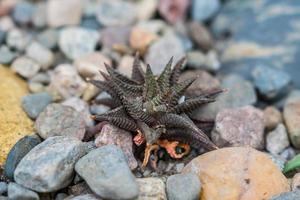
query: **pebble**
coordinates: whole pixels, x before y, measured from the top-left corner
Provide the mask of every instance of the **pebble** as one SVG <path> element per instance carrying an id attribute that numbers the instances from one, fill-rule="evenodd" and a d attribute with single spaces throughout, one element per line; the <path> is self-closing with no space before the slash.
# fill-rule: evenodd
<path id="1" fill-rule="evenodd" d="M 86 123 L 86 125 L 91 126 L 93 125 L 93 121 L 90 116 L 91 116 L 90 112 L 89 111 L 89 105 L 83 100 L 77 97 L 72 97 L 68 99 L 66 99 L 63 103 L 62 101 L 62 105 L 71 107 L 78 112 L 79 112 L 84 119 Z"/>
<path id="2" fill-rule="evenodd" d="M 169 34 L 162 37 L 151 45 L 149 48 L 145 59 L 146 63 L 150 64 L 151 67 L 154 74 L 160 74 L 172 56 L 173 56 L 173 63 L 175 63 L 184 56 L 184 50 L 182 44 L 180 40 L 177 36 L 173 34 Z M 161 59 L 156 59 L 159 58 Z"/>
<path id="3" fill-rule="evenodd" d="M 92 194 L 86 194 L 77 196 L 73 197 L 67 198 L 64 200 L 101 200 L 101 199 Z"/>
<path id="4" fill-rule="evenodd" d="M 286 148 L 290 145 L 288 135 L 285 127 L 283 124 L 279 124 L 274 131 L 271 132 L 267 134 L 266 139 L 266 148 L 270 153 L 275 154 L 279 154 Z"/>
<path id="5" fill-rule="evenodd" d="M 292 158 L 296 156 L 296 152 L 294 148 L 290 147 L 286 148 L 280 155 L 283 159 L 287 160 L 291 160 Z"/>
<path id="6" fill-rule="evenodd" d="M 268 130 L 272 130 L 277 127 L 277 125 L 281 123 L 282 121 L 282 117 L 281 113 L 276 107 L 272 106 L 267 106 L 264 110 L 265 126 Z"/>
<path id="7" fill-rule="evenodd" d="M 31 20 L 33 25 L 37 28 L 45 28 L 47 24 L 47 7 L 46 2 L 38 2 L 36 5 L 35 10 L 34 12 Z"/>
<path id="8" fill-rule="evenodd" d="M 38 43 L 39 43 L 45 47 L 51 49 L 52 49 L 56 48 L 58 44 L 59 32 L 55 29 L 47 29 L 38 34 L 36 39 Z"/>
<path id="9" fill-rule="evenodd" d="M 1 112 L 0 117 L 0 128 L 1 132 L 0 137 L 0 165 L 3 165 L 8 153 L 16 142 L 21 138 L 33 132 L 33 123 L 23 110 L 21 106 L 21 98 L 28 94 L 27 86 L 26 82 L 19 77 L 15 74 L 8 68 L 0 65 L 0 75 L 1 79 L 0 84 L 0 108 Z"/>
<path id="10" fill-rule="evenodd" d="M 38 200 L 40 199 L 38 194 L 33 191 L 30 190 L 22 186 L 12 182 L 8 184 L 8 198 L 11 200 L 18 200 L 22 199 L 27 200 Z"/>
<path id="11" fill-rule="evenodd" d="M 20 1 L 14 8 L 12 15 L 13 18 L 16 23 L 22 25 L 28 25 L 32 20 L 33 15 L 35 11 L 35 7 L 33 4 L 26 1 Z"/>
<path id="12" fill-rule="evenodd" d="M 4 41 L 6 36 L 6 32 L 4 32 L 3 29 L 2 31 L 0 27 L 0 43 L 1 45 Z"/>
<path id="13" fill-rule="evenodd" d="M 83 8 L 83 1 L 79 0 L 51 0 L 47 1 L 47 22 L 50 27 L 59 27 L 69 25 L 78 25 L 80 22 L 82 14 Z"/>
<path id="14" fill-rule="evenodd" d="M 41 72 L 41 73 L 36 74 L 35 76 L 30 79 L 30 81 L 44 84 L 49 84 L 50 82 L 50 77 L 48 73 Z"/>
<path id="15" fill-rule="evenodd" d="M 7 191 L 8 184 L 5 182 L 0 182 L 0 195 L 2 195 L 6 193 Z"/>
<path id="16" fill-rule="evenodd" d="M 100 133 L 96 135 L 95 143 L 97 148 L 98 147 L 104 146 L 106 145 L 113 144 L 121 148 L 124 153 L 129 166 L 131 170 L 135 169 L 137 166 L 137 162 L 133 154 L 133 148 L 132 135 L 131 133 L 124 130 L 120 129 L 115 126 L 108 124 L 103 126 Z"/>
<path id="17" fill-rule="evenodd" d="M 139 52 L 139 53 L 143 55 L 147 50 L 150 44 L 154 42 L 158 37 L 157 35 L 153 33 L 139 27 L 134 27 L 131 31 L 129 42 L 130 42 L 130 46 L 135 50 Z"/>
<path id="18" fill-rule="evenodd" d="M 50 137 L 57 136 L 70 136 L 78 138 L 80 140 L 82 140 L 84 136 L 86 124 L 84 118 L 81 113 L 70 107 L 55 103 L 51 103 L 40 114 L 36 120 L 35 125 L 37 131 L 40 136 L 45 139 Z"/>
<path id="19" fill-rule="evenodd" d="M 16 143 L 10 150 L 10 151 L 6 159 L 6 161 L 4 167 L 4 172 L 5 176 L 12 180 L 13 180 L 13 178 L 14 172 L 17 166 L 24 156 L 29 152 L 37 145 L 40 143 L 41 143 L 41 138 L 37 135 L 30 135 L 22 138 L 18 141 Z"/>
<path id="20" fill-rule="evenodd" d="M 5 45 L 1 45 L 0 50 L 0 63 L 3 64 L 7 65 L 11 63 L 17 56 L 17 53 L 13 51 L 12 51 Z"/>
<path id="21" fill-rule="evenodd" d="M 94 51 L 99 40 L 100 36 L 100 34 L 96 31 L 79 27 L 68 27 L 63 29 L 62 28 L 59 38 L 59 46 L 61 50 L 69 59 L 73 60 L 80 57 L 85 55 Z"/>
<path id="22" fill-rule="evenodd" d="M 42 69 L 45 70 L 52 66 L 54 62 L 54 54 L 48 49 L 42 45 L 37 42 L 33 42 L 27 46 L 26 51 L 26 55 L 34 60 L 41 65 Z"/>
<path id="23" fill-rule="evenodd" d="M 186 14 L 190 1 L 188 0 L 160 0 L 158 6 L 158 11 L 161 16 L 169 22 L 174 24 L 178 22 L 183 21 L 186 16 Z"/>
<path id="24" fill-rule="evenodd" d="M 215 51 L 212 50 L 205 54 L 200 51 L 194 50 L 196 51 L 191 51 L 187 53 L 187 64 L 188 66 L 193 68 L 211 71 L 215 72 L 216 71 L 220 69 L 221 65 L 221 64 Z"/>
<path id="25" fill-rule="evenodd" d="M 97 19 L 94 17 L 90 17 L 88 18 L 83 18 L 81 21 L 81 27 L 88 29 L 95 30 L 97 31 L 98 30 L 102 28 L 102 27 L 99 23 Z"/>
<path id="26" fill-rule="evenodd" d="M 262 111 L 252 106 L 245 106 L 245 107 L 229 109 L 224 109 L 218 113 L 216 118 L 215 125 L 214 129 L 211 136 L 213 141 L 216 145 L 220 147 L 229 146 L 249 146 L 258 149 L 263 149 L 264 145 L 264 120 Z"/>
<path id="27" fill-rule="evenodd" d="M 101 33 L 101 42 L 103 47 L 106 48 L 111 49 L 116 46 L 119 45 L 119 46 L 123 45 L 125 46 L 128 44 L 131 31 L 131 27 L 127 26 L 112 26 L 114 27 L 110 27 L 104 28 L 102 32 Z"/>
<path id="28" fill-rule="evenodd" d="M 295 191 L 300 190 L 300 173 L 297 173 L 293 176 L 291 184 L 292 191 Z"/>
<path id="29" fill-rule="evenodd" d="M 158 3 L 158 0 L 142 0 L 137 3 L 137 15 L 138 21 L 146 21 L 153 17 L 156 11 Z"/>
<path id="30" fill-rule="evenodd" d="M 96 77 L 102 80 L 103 80 L 103 77 L 101 76 L 99 71 L 106 72 L 106 68 L 105 68 L 104 64 L 112 65 L 112 63 L 111 59 L 104 55 L 103 53 L 99 52 L 96 51 L 96 52 L 89 53 L 76 59 L 74 62 L 74 66 L 75 66 L 78 72 L 82 77 L 87 78 L 92 78 Z"/>
<path id="31" fill-rule="evenodd" d="M 166 186 L 168 197 L 169 200 L 181 200 L 183 199 L 188 200 L 192 200 L 199 199 L 201 191 L 201 184 L 199 179 L 197 175 L 193 173 L 187 173 L 185 174 L 178 174 L 168 177 L 167 181 Z"/>
<path id="32" fill-rule="evenodd" d="M 90 110 L 91 114 L 96 115 L 100 115 L 108 111 L 109 109 L 110 111 L 110 107 L 103 105 L 92 104 L 90 107 Z"/>
<path id="33" fill-rule="evenodd" d="M 11 17 L 7 16 L 2 16 L 4 17 L 0 17 L 0 30 L 6 32 L 7 32 L 11 30 L 15 27 L 15 25 Z"/>
<path id="34" fill-rule="evenodd" d="M 273 162 L 278 168 L 280 171 L 283 171 L 285 165 L 287 160 L 282 157 L 278 155 L 267 153 L 266 153 Z"/>
<path id="35" fill-rule="evenodd" d="M 82 96 L 82 98 L 84 101 L 88 101 L 87 102 L 92 100 L 101 90 L 95 86 L 91 84 L 88 84 L 88 85 L 85 90 Z"/>
<path id="36" fill-rule="evenodd" d="M 29 35 L 25 32 L 23 30 L 17 29 L 13 29 L 7 32 L 6 40 L 6 44 L 11 48 L 21 52 L 25 50 L 26 46 L 27 46 L 31 39 Z"/>
<path id="37" fill-rule="evenodd" d="M 48 93 L 44 92 L 42 93 L 38 93 L 27 95 L 22 98 L 22 106 L 24 110 L 30 118 L 34 119 L 37 118 L 40 113 L 41 112 L 42 112 L 47 105 L 51 103 L 52 99 L 52 98 Z"/>
<path id="38" fill-rule="evenodd" d="M 50 74 L 51 80 L 50 88 L 54 89 L 53 90 L 58 92 L 64 99 L 76 96 L 78 97 L 82 95 L 85 90 L 87 86 L 87 84 L 78 74 L 74 66 L 69 64 L 60 64 L 54 69 L 53 73 Z"/>
<path id="39" fill-rule="evenodd" d="M 45 91 L 45 86 L 42 84 L 37 82 L 33 82 L 29 81 L 28 84 L 28 88 L 31 93 L 40 93 Z"/>
<path id="40" fill-rule="evenodd" d="M 69 196 L 67 194 L 63 193 L 59 193 L 55 196 L 55 200 L 64 200 Z"/>
<path id="41" fill-rule="evenodd" d="M 134 176 L 131 172 L 124 155 L 121 149 L 114 145 L 108 145 L 96 149 L 91 151 L 83 157 L 76 163 L 75 168 L 76 172 L 85 180 L 93 192 L 101 197 L 105 199 L 133 199 L 137 197 L 139 193 L 137 183 Z"/>
<path id="42" fill-rule="evenodd" d="M 206 27 L 200 22 L 193 21 L 188 25 L 189 31 L 189 33 L 191 37 L 197 46 L 201 49 L 205 51 L 207 51 L 211 49 L 213 47 L 214 43 L 213 39 L 210 33 Z"/>
<path id="43" fill-rule="evenodd" d="M 99 6 L 96 15 L 98 20 L 100 24 L 102 24 L 105 26 L 116 26 L 129 25 L 133 23 L 136 19 L 137 15 L 137 10 L 136 5 L 132 3 L 127 1 L 123 1 L 117 0 L 113 1 L 109 1 L 105 0 L 107 1 L 102 1 Z"/>
<path id="44" fill-rule="evenodd" d="M 165 183 L 161 180 L 163 179 L 152 177 L 148 177 L 150 178 L 137 178 L 136 180 L 138 184 L 139 188 L 139 198 L 138 196 L 137 200 L 167 200 L 167 198 L 165 190 Z"/>
<path id="45" fill-rule="evenodd" d="M 269 199 L 270 200 L 296 200 L 300 199 L 300 191 L 293 191 L 291 192 L 286 192 L 279 195 L 277 195 Z"/>
<path id="46" fill-rule="evenodd" d="M 268 199 L 273 196 L 291 190 L 288 181 L 285 177 L 265 153 L 260 152 L 254 149 L 247 147 L 232 147 L 230 148 L 224 148 L 203 154 L 194 159 L 184 168 L 183 173 L 193 172 L 197 174 L 200 179 L 202 186 L 201 199 L 205 200 L 212 199 L 244 200 L 263 199 Z"/>
<path id="47" fill-rule="evenodd" d="M 78 159 L 85 154 L 85 149 L 83 144 L 79 139 L 72 137 L 68 137 L 59 136 L 55 137 L 51 137 L 47 139 L 38 145 L 27 154 L 21 161 L 18 165 L 16 169 L 14 174 L 14 178 L 17 183 L 30 189 L 34 191 L 44 193 L 56 191 L 69 185 L 73 179 L 74 175 L 74 166 Z"/>
<path id="48" fill-rule="evenodd" d="M 191 13 L 192 19 L 196 21 L 201 21 L 199 22 L 205 21 L 213 17 L 221 7 L 221 4 L 219 0 L 192 0 Z"/>
<path id="49" fill-rule="evenodd" d="M 69 186 L 68 190 L 68 194 L 71 195 L 78 196 L 76 195 L 87 194 L 93 193 L 92 192 L 86 182 L 82 182 L 71 186 Z M 77 176 L 79 175 L 77 174 L 76 174 Z"/>
<path id="50" fill-rule="evenodd" d="M 38 63 L 30 58 L 25 56 L 20 56 L 22 57 L 19 57 L 15 60 L 14 61 L 11 66 L 11 69 L 16 72 L 20 75 L 25 78 L 30 78 L 37 74 L 41 67 Z"/>
<path id="51" fill-rule="evenodd" d="M 286 93 L 287 92 L 287 88 L 291 80 L 290 75 L 285 72 L 281 70 L 269 67 L 263 66 L 258 66 L 252 71 L 253 81 L 254 79 L 254 84 L 257 88 L 261 95 L 268 99 L 273 99 L 282 95 Z"/>
<path id="52" fill-rule="evenodd" d="M 299 122 L 300 118 L 300 100 L 289 101 L 284 107 L 283 114 L 284 119 L 291 142 L 296 148 L 300 148 L 300 126 Z"/>

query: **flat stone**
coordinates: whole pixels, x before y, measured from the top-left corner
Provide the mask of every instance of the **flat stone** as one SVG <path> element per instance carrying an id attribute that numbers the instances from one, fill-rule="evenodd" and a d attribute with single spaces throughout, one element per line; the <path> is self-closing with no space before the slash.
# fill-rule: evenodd
<path id="1" fill-rule="evenodd" d="M 216 145 L 220 147 L 229 146 L 249 146 L 258 149 L 263 149 L 264 145 L 264 122 L 263 113 L 255 107 L 251 106 L 240 107 L 242 108 L 230 109 L 224 109 L 218 113 L 216 118 L 215 125 L 214 129 L 211 134 L 212 140 Z"/>
<path id="2" fill-rule="evenodd" d="M 273 196 L 291 190 L 288 181 L 285 177 L 265 153 L 263 153 L 248 147 L 233 147 L 229 148 L 224 148 L 203 154 L 194 159 L 184 168 L 183 173 L 192 172 L 197 173 L 202 185 L 201 200 L 217 199 L 228 200 L 243 200 L 264 199 L 268 199 Z"/>
<path id="3" fill-rule="evenodd" d="M 17 200 L 21 199 L 28 200 L 38 200 L 40 199 L 38 194 L 33 191 L 30 190 L 22 186 L 12 182 L 8 184 L 8 198 L 11 200 Z"/>
<path id="4" fill-rule="evenodd" d="M 291 192 L 286 192 L 279 195 L 273 196 L 275 197 L 270 198 L 270 200 L 296 200 L 300 198 L 300 191 L 295 191 Z"/>
<path id="5" fill-rule="evenodd" d="M 96 31 L 79 27 L 70 27 L 62 29 L 62 30 L 60 34 L 59 41 L 59 46 L 61 50 L 68 58 L 72 60 L 78 58 L 94 51 L 100 37 L 100 34 Z"/>
<path id="6" fill-rule="evenodd" d="M 268 130 L 272 130 L 277 127 L 277 125 L 281 123 L 283 119 L 282 120 L 282 116 L 281 112 L 275 107 L 273 106 L 269 106 L 264 109 L 265 126 Z"/>
<path id="7" fill-rule="evenodd" d="M 105 199 L 133 199 L 137 197 L 139 193 L 137 184 L 133 175 L 128 167 L 127 162 L 121 149 L 114 145 L 108 145 L 96 149 L 91 151 L 85 156 L 80 159 L 76 164 L 75 169 L 78 174 L 85 180 L 93 192 L 101 197 Z"/>
<path id="8" fill-rule="evenodd" d="M 221 66 L 221 64 L 219 60 L 215 51 L 212 50 L 205 54 L 200 51 L 191 51 L 187 53 L 187 65 L 192 68 L 200 69 L 204 70 L 213 71 L 213 72 L 219 70 Z"/>
<path id="9" fill-rule="evenodd" d="M 47 69 L 54 64 L 54 54 L 48 49 L 42 45 L 37 42 L 32 42 L 31 45 L 30 43 L 26 49 L 26 55 L 34 60 L 41 65 L 42 69 L 46 70 Z"/>
<path id="10" fill-rule="evenodd" d="M 132 135 L 131 133 L 124 130 L 120 129 L 115 126 L 109 124 L 105 125 L 104 125 L 100 132 L 96 137 L 95 141 L 96 147 L 99 147 L 111 144 L 113 144 L 121 148 L 124 153 L 129 166 L 131 170 L 135 169 L 138 165 L 136 160 L 133 154 L 133 148 Z"/>
<path id="11" fill-rule="evenodd" d="M 83 8 L 83 2 L 79 0 L 62 0 L 64 1 L 58 0 L 51 0 L 47 1 L 47 21 L 49 26 L 52 27 L 58 27 L 68 25 L 75 25 L 79 24 L 81 19 Z"/>
<path id="12" fill-rule="evenodd" d="M 192 19 L 196 21 L 205 21 L 209 19 L 215 15 L 218 10 L 219 10 L 221 5 L 219 0 L 193 0 L 192 3 L 192 7 L 191 5 L 192 10 L 191 11 Z"/>
<path id="13" fill-rule="evenodd" d="M 291 142 L 296 148 L 300 148 L 300 124 L 298 123 L 300 118 L 300 101 L 298 100 L 294 100 L 296 101 L 291 101 L 287 103 L 284 107 L 283 114 L 284 119 Z"/>
<path id="14" fill-rule="evenodd" d="M 178 174 L 168 177 L 166 185 L 167 187 L 168 200 L 181 200 L 183 199 L 188 200 L 192 200 L 199 199 L 201 191 L 201 184 L 199 179 L 197 175 L 192 173 L 189 173 L 185 174 Z"/>
<path id="15" fill-rule="evenodd" d="M 0 66 L 0 102 L 0 128 L 1 132 L 0 137 L 0 147 L 1 145 L 0 154 L 0 165 L 3 165 L 7 155 L 10 150 L 17 141 L 24 136 L 33 132 L 33 123 L 23 110 L 21 106 L 21 98 L 28 93 L 27 86 L 25 82 L 14 74 L 11 70 L 3 66 Z"/>
<path id="16" fill-rule="evenodd" d="M 11 66 L 11 69 L 16 72 L 20 75 L 25 78 L 30 78 L 37 74 L 41 67 L 38 63 L 30 58 L 23 56 L 21 57 L 20 57 L 15 60 L 14 61 Z"/>
<path id="17" fill-rule="evenodd" d="M 70 136 L 78 138 L 80 140 L 82 140 L 84 136 L 86 123 L 83 116 L 77 111 L 71 107 L 62 105 L 60 104 L 54 103 L 48 105 L 40 114 L 36 120 L 35 125 L 37 131 L 40 136 L 45 139 L 50 137 L 57 136 Z"/>
<path id="18" fill-rule="evenodd" d="M 275 154 L 280 154 L 285 148 L 289 147 L 289 140 L 287 132 L 285 127 L 283 124 L 279 124 L 275 130 L 271 132 L 268 133 L 266 137 L 266 148 L 270 153 Z"/>
<path id="19" fill-rule="evenodd" d="M 26 136 L 20 139 L 11 149 L 7 157 L 4 168 L 4 175 L 10 179 L 13 180 L 13 178 L 14 172 L 17 166 L 23 157 L 29 152 L 37 145 L 40 143 L 41 143 L 41 138 L 37 135 L 29 135 L 31 136 Z"/>
<path id="20" fill-rule="evenodd" d="M 34 119 L 38 117 L 38 116 L 44 109 L 47 105 L 51 103 L 52 99 L 52 98 L 48 93 L 44 92 L 43 93 L 39 93 L 27 95 L 22 98 L 22 106 L 24 110 L 30 118 Z"/>
<path id="21" fill-rule="evenodd" d="M 133 3 L 126 1 L 114 0 L 116 1 L 102 1 L 99 6 L 96 15 L 99 22 L 99 23 L 104 25 L 105 26 L 119 26 L 132 24 L 136 19 L 137 11 L 135 6 Z"/>
<path id="22" fill-rule="evenodd" d="M 139 200 L 158 200 L 156 199 L 163 200 L 167 200 L 167 197 L 165 191 L 165 185 L 163 181 L 159 178 L 151 177 L 147 178 L 137 178 L 136 180 L 138 184 L 139 188 L 139 197 L 136 199 Z"/>
<path id="23" fill-rule="evenodd" d="M 78 159 L 85 154 L 85 148 L 82 142 L 76 138 L 70 137 L 56 136 L 58 137 L 51 137 L 47 139 L 43 142 L 38 145 L 27 154 L 21 161 L 18 165 L 15 171 L 14 176 L 15 181 L 19 184 L 34 191 L 44 193 L 56 191 L 69 185 L 73 179 L 74 175 L 74 166 Z"/>

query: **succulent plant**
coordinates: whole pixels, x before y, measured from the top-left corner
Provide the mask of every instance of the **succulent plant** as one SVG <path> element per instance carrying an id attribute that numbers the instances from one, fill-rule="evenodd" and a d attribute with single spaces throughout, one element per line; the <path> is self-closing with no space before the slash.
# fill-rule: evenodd
<path id="1" fill-rule="evenodd" d="M 88 80 L 94 85 L 110 94 L 111 98 L 98 100 L 98 103 L 108 105 L 113 109 L 103 114 L 92 116 L 97 121 L 108 122 L 118 127 L 129 131 L 135 134 L 134 141 L 137 146 L 146 143 L 143 166 L 147 165 L 149 157 L 153 151 L 157 151 L 158 147 L 164 147 L 172 158 L 179 158 L 188 153 L 190 146 L 197 148 L 202 146 L 210 150 L 218 148 L 211 142 L 209 138 L 193 121 L 186 113 L 188 113 L 201 106 L 214 101 L 216 96 L 224 90 L 216 89 L 204 92 L 196 96 L 184 96 L 187 89 L 195 80 L 195 79 L 178 82 L 182 66 L 185 60 L 184 58 L 180 59 L 176 65 L 172 68 L 172 57 L 158 77 L 154 75 L 149 65 L 147 65 L 146 72 L 143 71 L 141 65 L 138 55 L 136 55 L 132 69 L 132 77 L 129 78 L 119 73 L 110 66 L 106 65 L 107 73 L 100 72 L 105 80 Z M 177 153 L 176 147 L 182 147 L 185 151 Z M 184 101 L 181 100 L 185 97 Z"/>

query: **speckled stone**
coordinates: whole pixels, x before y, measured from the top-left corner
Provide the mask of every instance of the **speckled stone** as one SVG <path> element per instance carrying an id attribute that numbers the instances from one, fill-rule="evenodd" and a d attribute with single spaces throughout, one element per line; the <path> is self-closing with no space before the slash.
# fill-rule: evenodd
<path id="1" fill-rule="evenodd" d="M 138 178 L 136 179 L 139 186 L 139 198 L 138 196 L 137 200 L 167 200 L 167 196 L 165 190 L 165 183 L 161 180 L 163 179 L 152 177 L 148 177 L 150 178 Z"/>
<path id="2" fill-rule="evenodd" d="M 0 128 L 1 132 L 0 137 L 0 147 L 1 145 L 0 154 L 0 165 L 3 163 L 8 153 L 14 144 L 21 138 L 28 134 L 33 133 L 33 123 L 23 110 L 21 106 L 21 98 L 28 93 L 25 82 L 17 77 L 11 70 L 3 66 L 0 66 L 0 92 Z"/>

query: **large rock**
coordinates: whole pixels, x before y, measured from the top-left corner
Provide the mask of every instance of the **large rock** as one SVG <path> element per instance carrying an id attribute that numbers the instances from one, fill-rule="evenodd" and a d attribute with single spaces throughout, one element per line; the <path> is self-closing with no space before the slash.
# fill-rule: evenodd
<path id="1" fill-rule="evenodd" d="M 209 152 L 198 157 L 193 160 L 183 169 L 183 173 L 192 172 L 197 173 L 202 185 L 201 200 L 214 200 L 218 199 L 227 200 L 251 200 L 258 199 L 256 200 L 267 199 L 273 196 L 290 190 L 289 182 L 269 158 L 267 155 L 251 148 L 239 147 L 233 147 L 231 148 L 225 148 Z"/>
<path id="2" fill-rule="evenodd" d="M 108 199 L 132 199 L 138 197 L 138 186 L 135 180 L 134 176 L 131 172 L 124 155 L 121 149 L 114 145 L 107 145 L 91 151 L 85 156 L 80 159 L 76 164 L 75 169 L 78 174 L 85 180 L 93 192 L 103 198 Z"/>
<path id="3" fill-rule="evenodd" d="M 228 44 L 224 46 L 222 53 L 223 66 L 221 70 L 224 73 L 237 72 L 248 78 L 251 78 L 251 72 L 255 67 L 263 65 L 281 69 L 289 73 L 296 87 L 300 87 L 299 70 L 299 63 L 300 59 L 298 55 L 300 50 L 299 47 L 300 40 L 298 36 L 300 32 L 297 22 L 300 18 L 300 13 L 296 11 L 300 9 L 300 2 L 291 0 L 284 1 L 278 0 L 263 0 L 259 3 L 255 3 L 251 0 L 243 1 L 228 1 L 214 21 L 212 28 L 214 33 L 218 38 L 225 34 L 231 34 L 231 40 Z"/>
<path id="4" fill-rule="evenodd" d="M 214 129 L 212 132 L 212 139 L 215 144 L 220 147 L 229 146 L 249 146 L 258 149 L 262 149 L 264 146 L 264 121 L 263 112 L 257 109 L 252 106 L 246 106 L 241 108 L 233 109 L 225 109 L 218 113 L 216 120 Z"/>
<path id="5" fill-rule="evenodd" d="M 74 166 L 78 159 L 84 155 L 86 151 L 84 144 L 78 139 L 73 137 L 68 137 L 58 136 L 56 137 L 52 137 L 47 139 L 43 142 L 38 145 L 27 154 L 21 161 L 18 165 L 15 171 L 14 178 L 17 183 L 25 187 L 38 192 L 43 192 L 43 193 L 55 191 L 65 187 L 73 180 L 74 174 Z"/>
<path id="6" fill-rule="evenodd" d="M 20 139 L 26 135 L 33 132 L 33 124 L 21 107 L 21 98 L 28 93 L 25 82 L 14 75 L 12 71 L 5 67 L 0 65 L 0 111 L 0 134 L 0 165 L 2 165 L 8 153 L 14 144 Z"/>
<path id="7" fill-rule="evenodd" d="M 291 142 L 296 148 L 300 148 L 300 126 L 299 122 L 300 118 L 300 100 L 289 100 L 284 107 L 284 109 L 283 114 L 285 123 L 287 127 L 288 132 L 290 137 Z"/>

